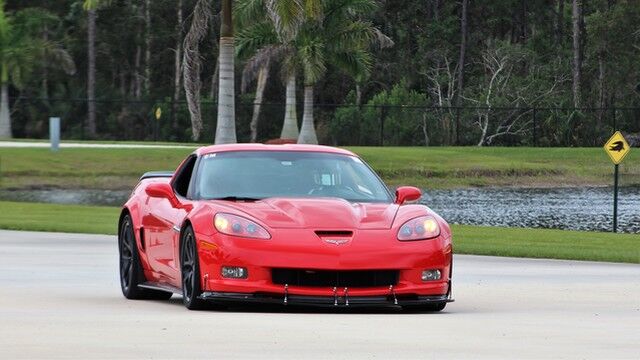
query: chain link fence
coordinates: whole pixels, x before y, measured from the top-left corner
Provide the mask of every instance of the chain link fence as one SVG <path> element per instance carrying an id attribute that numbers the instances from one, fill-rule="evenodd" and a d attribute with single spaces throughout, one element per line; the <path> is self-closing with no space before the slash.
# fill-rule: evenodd
<path id="1" fill-rule="evenodd" d="M 345 146 L 446 146 L 450 145 L 529 146 L 601 146 L 615 129 L 623 131 L 636 146 L 640 146 L 640 108 L 507 108 L 465 107 L 337 105 L 317 104 L 313 110 L 319 140 L 322 144 Z M 174 102 L 169 99 L 157 101 L 123 100 L 95 100 L 97 112 L 97 135 L 92 138 L 87 132 L 87 101 L 83 99 L 56 99 L 12 98 L 12 123 L 14 136 L 18 138 L 48 138 L 48 117 L 53 116 L 62 118 L 62 140 L 90 140 L 169 141 L 191 142 L 191 123 L 186 101 Z M 284 115 L 285 104 L 261 104 L 258 128 L 258 142 L 279 138 Z M 247 142 L 250 138 L 250 124 L 255 105 L 249 101 L 237 101 L 236 106 L 236 125 L 238 141 Z M 209 143 L 213 142 L 216 127 L 217 105 L 214 101 L 202 101 L 203 129 L 199 142 Z M 297 111 L 300 124 L 302 120 L 302 103 Z M 159 107 L 162 114 L 159 120 L 154 116 Z"/>

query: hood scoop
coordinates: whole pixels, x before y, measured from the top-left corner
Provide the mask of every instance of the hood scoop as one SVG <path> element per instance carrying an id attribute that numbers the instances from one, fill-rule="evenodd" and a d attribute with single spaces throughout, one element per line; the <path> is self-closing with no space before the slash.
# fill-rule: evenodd
<path id="1" fill-rule="evenodd" d="M 351 231 L 326 231 L 322 230 L 324 231 L 315 231 L 316 235 L 317 235 L 322 238 L 329 237 L 347 237 L 349 238 L 353 236 L 353 232 Z"/>
<path id="2" fill-rule="evenodd" d="M 315 231 L 316 234 L 320 239 L 326 243 L 331 244 L 338 246 L 350 243 L 352 239 L 353 235 L 353 231 L 328 231 L 325 230 L 321 231 Z"/>

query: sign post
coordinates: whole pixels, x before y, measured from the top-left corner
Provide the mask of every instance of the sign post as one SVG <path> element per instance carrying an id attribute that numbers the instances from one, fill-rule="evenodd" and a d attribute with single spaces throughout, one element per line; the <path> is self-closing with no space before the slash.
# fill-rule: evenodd
<path id="1" fill-rule="evenodd" d="M 60 138 L 60 118 L 58 117 L 50 117 L 49 120 L 50 135 L 51 151 L 53 152 L 57 152 L 59 148 Z"/>
<path id="2" fill-rule="evenodd" d="M 154 141 L 158 141 L 159 123 L 160 120 L 162 115 L 162 111 L 160 107 L 157 107 L 157 108 L 154 114 L 156 119 L 155 125 L 154 128 Z"/>
<path id="3" fill-rule="evenodd" d="M 619 165 L 630 151 L 629 145 L 623 135 L 617 130 L 610 139 L 605 143 L 604 148 L 605 152 L 607 153 L 614 164 L 614 198 L 613 221 L 613 232 L 617 233 L 617 216 L 618 194 Z"/>

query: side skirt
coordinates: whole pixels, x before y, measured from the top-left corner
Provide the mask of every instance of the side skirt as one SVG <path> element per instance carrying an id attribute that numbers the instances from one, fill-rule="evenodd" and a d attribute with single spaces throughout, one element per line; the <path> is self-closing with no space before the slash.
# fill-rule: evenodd
<path id="1" fill-rule="evenodd" d="M 161 283 L 153 282 L 146 282 L 142 284 L 137 285 L 139 286 L 138 287 L 146 289 L 156 290 L 174 293 L 175 294 L 182 295 L 182 290 L 176 287 L 169 285 Z"/>

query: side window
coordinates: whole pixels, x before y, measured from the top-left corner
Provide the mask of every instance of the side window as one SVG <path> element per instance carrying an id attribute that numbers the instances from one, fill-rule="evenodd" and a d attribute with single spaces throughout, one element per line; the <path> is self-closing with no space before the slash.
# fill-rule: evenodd
<path id="1" fill-rule="evenodd" d="M 186 197 L 188 192 L 189 186 L 193 172 L 197 157 L 196 155 L 192 155 L 187 159 L 182 167 L 178 169 L 178 173 L 173 182 L 173 187 L 176 193 L 182 197 Z"/>

